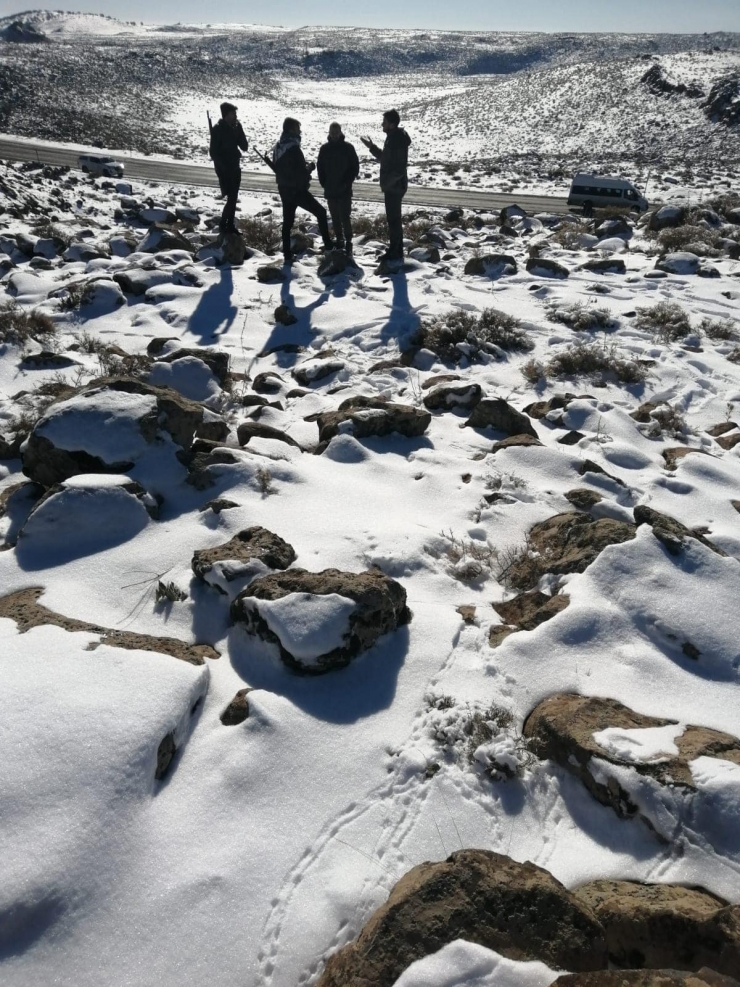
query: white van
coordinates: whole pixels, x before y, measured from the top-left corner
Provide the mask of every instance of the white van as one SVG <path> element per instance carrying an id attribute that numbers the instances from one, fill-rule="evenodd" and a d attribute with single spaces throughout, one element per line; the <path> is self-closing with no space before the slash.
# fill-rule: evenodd
<path id="1" fill-rule="evenodd" d="M 582 206 L 585 215 L 590 215 L 594 208 L 622 207 L 643 212 L 648 209 L 648 203 L 646 199 L 632 183 L 624 179 L 590 174 L 577 174 L 573 180 L 568 199 L 568 206 Z"/>
<path id="2" fill-rule="evenodd" d="M 98 176 L 116 178 L 122 178 L 124 173 L 124 167 L 123 163 L 109 156 L 101 156 L 90 154 L 84 154 L 79 156 L 78 161 L 78 166 L 83 172 Z"/>

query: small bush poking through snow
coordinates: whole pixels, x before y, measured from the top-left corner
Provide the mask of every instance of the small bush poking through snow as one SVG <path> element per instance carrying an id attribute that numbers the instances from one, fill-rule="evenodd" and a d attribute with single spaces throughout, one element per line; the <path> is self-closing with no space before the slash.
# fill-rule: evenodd
<path id="1" fill-rule="evenodd" d="M 56 329 L 51 319 L 46 315 L 35 310 L 28 313 L 14 301 L 8 301 L 0 305 L 0 344 L 8 344 L 22 347 L 32 340 L 47 346 L 56 334 Z"/>
<path id="2" fill-rule="evenodd" d="M 640 330 L 649 332 L 654 336 L 664 342 L 676 341 L 685 337 L 691 333 L 692 329 L 688 314 L 678 303 L 660 302 L 654 306 L 639 310 L 633 324 Z"/>
<path id="3" fill-rule="evenodd" d="M 495 309 L 487 309 L 478 315 L 458 310 L 422 323 L 415 339 L 422 346 L 435 352 L 443 362 L 455 363 L 464 358 L 477 359 L 481 352 L 495 352 L 496 348 L 507 351 L 528 351 L 533 347 L 518 319 Z"/>
<path id="4" fill-rule="evenodd" d="M 248 246 L 265 254 L 273 254 L 280 245 L 281 241 L 281 233 L 278 225 L 271 216 L 267 217 L 242 217 L 239 221 L 238 226 Z"/>
<path id="5" fill-rule="evenodd" d="M 529 359 L 520 370 L 526 381 L 535 386 L 539 381 L 546 379 L 547 374 L 547 368 L 542 362 L 534 359 Z"/>
<path id="6" fill-rule="evenodd" d="M 261 492 L 263 496 L 267 496 L 275 492 L 274 488 L 272 485 L 272 475 L 268 468 L 261 466 L 257 469 L 255 476 Z"/>
<path id="7" fill-rule="evenodd" d="M 660 407 L 651 413 L 651 417 L 657 429 L 657 435 L 665 434 L 675 438 L 680 438 L 686 435 L 688 430 L 686 420 L 683 414 L 673 406 L 667 404 Z"/>
<path id="8" fill-rule="evenodd" d="M 582 249 L 582 236 L 592 232 L 591 224 L 580 220 L 571 221 L 566 219 L 560 225 L 553 233 L 550 239 L 564 249 L 572 251 Z"/>
<path id="9" fill-rule="evenodd" d="M 165 583 L 159 580 L 155 592 L 155 604 L 159 604 L 165 601 L 174 602 L 181 602 L 187 599 L 187 594 L 178 587 L 172 581 Z"/>
<path id="10" fill-rule="evenodd" d="M 546 373 L 548 377 L 557 378 L 595 377 L 600 375 L 613 376 L 621 383 L 634 384 L 644 381 L 648 375 L 647 369 L 635 361 L 620 355 L 616 347 L 593 344 L 577 343 L 551 358 L 546 365 Z"/>
<path id="11" fill-rule="evenodd" d="M 487 579 L 495 567 L 498 551 L 487 543 L 470 540 L 466 541 L 456 537 L 451 531 L 442 533 L 438 539 L 432 544 L 425 546 L 425 552 L 435 559 L 445 559 L 449 564 L 446 571 L 453 578 L 468 585 Z"/>
<path id="12" fill-rule="evenodd" d="M 700 331 L 711 340 L 716 341 L 735 341 L 738 337 L 738 323 L 731 319 L 712 319 L 705 316 L 700 325 Z"/>
<path id="13" fill-rule="evenodd" d="M 587 306 L 581 302 L 575 302 L 571 304 L 560 307 L 553 305 L 548 306 L 548 318 L 552 321 L 566 325 L 576 331 L 586 331 L 594 329 L 604 329 L 616 327 L 617 322 L 608 308 Z"/>
<path id="14" fill-rule="evenodd" d="M 66 290 L 62 298 L 60 306 L 62 311 L 69 312 L 78 310 L 84 305 L 90 302 L 94 291 L 94 286 L 92 282 L 78 282 L 69 285 Z"/>
<path id="15" fill-rule="evenodd" d="M 387 221 L 384 215 L 376 216 L 359 216 L 353 219 L 352 223 L 354 234 L 367 237 L 373 240 L 386 240 L 388 237 L 388 226 Z"/>
<path id="16" fill-rule="evenodd" d="M 721 252 L 718 243 L 720 236 L 717 231 L 694 225 L 685 225 L 680 227 L 664 229 L 658 234 L 658 243 L 665 253 L 688 251 L 701 256 L 718 256 Z"/>

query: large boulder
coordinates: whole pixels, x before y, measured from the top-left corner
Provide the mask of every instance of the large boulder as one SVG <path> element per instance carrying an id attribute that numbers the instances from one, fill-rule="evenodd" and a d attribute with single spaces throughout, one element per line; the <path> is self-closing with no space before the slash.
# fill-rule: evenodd
<path id="1" fill-rule="evenodd" d="M 317 987 L 391 987 L 411 964 L 459 939 L 478 944 L 519 962 L 537 960 L 553 968 L 580 971 L 597 970 L 606 966 L 606 949 L 603 931 L 591 912 L 547 871 L 530 862 L 520 863 L 505 856 L 479 848 L 456 851 L 443 862 L 418 864 L 394 886 L 387 901 L 370 917 L 357 939 L 330 957 Z"/>
<path id="2" fill-rule="evenodd" d="M 175 227 L 156 222 L 139 243 L 136 249 L 141 252 L 154 253 L 175 250 L 183 250 L 190 253 L 194 253 L 194 245 Z"/>
<path id="3" fill-rule="evenodd" d="M 457 383 L 441 383 L 427 392 L 423 399 L 424 406 L 430 411 L 468 410 L 475 407 L 480 401 L 482 397 L 482 390 L 480 385 L 474 382 L 468 383 L 461 382 Z"/>
<path id="4" fill-rule="evenodd" d="M 464 269 L 465 275 L 486 276 L 494 279 L 517 274 L 518 268 L 515 258 L 509 255 L 494 253 L 472 257 L 468 260 Z"/>
<path id="5" fill-rule="evenodd" d="M 665 229 L 680 227 L 685 224 L 687 216 L 687 210 L 685 206 L 675 205 L 667 205 L 658 209 L 651 214 L 648 223 L 649 229 L 654 232 L 659 232 Z"/>
<path id="6" fill-rule="evenodd" d="M 358 439 L 376 436 L 382 437 L 395 433 L 408 437 L 415 437 L 423 435 L 432 420 L 429 412 L 412 406 L 387 402 L 377 399 L 357 396 L 342 402 L 337 410 L 319 415 L 317 421 L 319 432 L 319 441 L 323 445 L 339 434 L 349 433 Z"/>
<path id="7" fill-rule="evenodd" d="M 561 975 L 554 983 L 558 987 L 740 987 L 740 982 L 730 977 L 719 974 L 709 968 L 704 968 L 696 973 L 672 970 L 615 970 Z"/>
<path id="8" fill-rule="evenodd" d="M 633 539 L 636 533 L 635 525 L 607 518 L 595 519 L 589 515 L 579 512 L 566 512 L 535 524 L 528 534 L 528 551 L 510 565 L 507 575 L 510 584 L 517 589 L 524 590 L 534 588 L 544 573 L 559 575 L 583 572 L 601 553 L 606 547 Z"/>
<path id="9" fill-rule="evenodd" d="M 697 792 L 699 787 L 690 764 L 699 757 L 716 758 L 740 765 L 740 739 L 703 726 L 684 726 L 673 721 L 640 714 L 612 699 L 558 693 L 543 701 L 529 715 L 522 730 L 538 755 L 552 760 L 580 779 L 588 790 L 599 802 L 612 808 L 620 817 L 632 817 L 638 814 L 651 823 L 635 794 L 641 778 L 649 779 L 659 786 L 680 789 L 689 794 Z"/>
<path id="10" fill-rule="evenodd" d="M 734 906 L 701 888 L 667 884 L 646 884 L 630 881 L 596 880 L 581 886 L 574 891 L 575 896 L 596 915 L 605 930 L 610 963 L 620 967 L 638 969 L 646 967 L 696 971 L 709 964 L 716 972 L 731 975 L 740 974 L 740 906 Z"/>
<path id="11" fill-rule="evenodd" d="M 228 542 L 208 549 L 196 550 L 192 559 L 192 569 L 197 578 L 213 586 L 222 593 L 228 593 L 227 584 L 246 578 L 252 578 L 267 574 L 272 570 L 285 570 L 296 560 L 296 554 L 292 546 L 272 532 L 260 526 L 254 526 L 239 532 Z"/>
<path id="12" fill-rule="evenodd" d="M 197 430 L 209 413 L 200 405 L 167 388 L 150 385 L 134 378 L 113 377 L 85 386 L 72 395 L 54 402 L 35 425 L 22 452 L 23 470 L 29 478 L 48 488 L 78 474 L 128 472 L 140 461 L 149 459 L 153 469 L 164 464 L 162 442 L 168 440 L 182 453 L 189 452 Z"/>
<path id="13" fill-rule="evenodd" d="M 553 278 L 563 280 L 568 278 L 570 272 L 565 266 L 550 258 L 540 257 L 530 257 L 527 261 L 526 268 L 527 272 L 538 278 Z"/>
<path id="14" fill-rule="evenodd" d="M 293 670 L 309 674 L 320 674 L 346 666 L 356 656 L 372 647 L 380 636 L 396 629 L 410 619 L 405 590 L 399 583 L 375 569 L 360 573 L 344 572 L 332 568 L 315 574 L 298 568 L 257 578 L 232 602 L 231 618 L 250 633 L 277 645 L 282 659 Z"/>
<path id="15" fill-rule="evenodd" d="M 482 429 L 490 427 L 509 436 L 526 434 L 538 439 L 537 434 L 531 421 L 527 415 L 514 409 L 508 402 L 501 398 L 484 398 L 477 403 L 464 426 Z"/>
<path id="16" fill-rule="evenodd" d="M 677 275 L 693 275 L 698 273 L 701 261 L 701 258 L 696 254 L 686 251 L 680 251 L 667 254 L 656 262 L 655 268 L 666 273 Z"/>

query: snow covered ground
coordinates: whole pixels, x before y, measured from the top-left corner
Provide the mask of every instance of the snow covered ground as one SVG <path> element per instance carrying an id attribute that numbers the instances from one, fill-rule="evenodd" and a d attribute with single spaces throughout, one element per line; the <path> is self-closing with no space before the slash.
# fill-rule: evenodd
<path id="1" fill-rule="evenodd" d="M 8 331 L 0 350 L 0 436 L 23 436 L 56 394 L 35 434 L 56 446 L 116 463 L 144 489 L 140 496 L 82 469 L 26 518 L 41 489 L 23 487 L 0 518 L 2 596 L 40 586 L 44 608 L 92 627 L 38 624 L 23 632 L 11 615 L 0 617 L 0 874 L 0 977 L 8 986 L 178 983 L 315 985 L 327 955 L 351 940 L 403 873 L 466 846 L 485 848 L 544 866 L 569 888 L 598 877 L 696 884 L 740 904 L 738 764 L 712 756 L 693 760 L 691 805 L 680 786 L 661 788 L 632 769 L 674 757 L 687 723 L 740 735 L 740 443 L 740 318 L 739 217 L 697 212 L 675 268 L 705 275 L 655 271 L 668 240 L 640 228 L 511 216 L 508 233 L 496 216 L 416 216 L 413 235 L 438 249 L 394 276 L 376 272 L 377 239 L 356 238 L 357 268 L 322 279 L 317 254 L 307 249 L 281 284 L 257 279 L 276 260 L 258 251 L 239 268 L 213 263 L 205 223 L 219 207 L 203 193 L 136 183 L 126 199 L 110 183 L 7 165 L 0 173 L 1 300 L 49 317 L 52 327 L 21 342 Z M 296 568 L 360 572 L 374 565 L 405 588 L 412 619 L 342 669 L 319 676 L 298 676 L 280 661 L 275 647 L 230 624 L 229 603 L 260 568 L 231 580 L 221 567 L 208 585 L 193 575 L 193 552 L 217 546 L 259 524 L 294 547 Z M 585 571 L 540 577 L 540 590 L 569 598 L 568 608 L 537 628 L 488 643 L 502 619 L 493 607 L 515 595 L 506 575 L 535 524 L 575 508 L 565 494 L 585 488 L 592 517 L 633 524 L 635 507 L 647 505 L 704 534 L 724 555 L 689 537 L 677 556 L 642 523 L 629 541 L 607 546 Z M 424 435 L 357 438 L 345 427 L 319 455 L 316 416 L 357 395 L 423 408 L 433 378 L 447 374 L 521 410 L 569 391 L 568 405 L 527 419 L 542 444 L 494 448 L 505 432 L 465 425 L 470 409 L 434 410 Z M 593 734 L 604 756 L 591 770 L 616 777 L 640 806 L 635 818 L 621 818 L 564 768 L 533 755 L 520 731 L 535 705 L 558 691 L 606 697 L 670 724 L 634 730 L 613 726 Z M 229 426 L 206 470 L 209 487 L 191 483 L 175 437 L 145 438 L 161 421 L 154 396 L 118 391 L 67 393 L 123 368 L 145 382 L 168 386 L 204 407 L 207 422 Z M 312 600 L 296 596 L 254 604 L 284 645 L 307 660 L 346 641 L 355 604 L 340 593 Z M 457 943 L 407 969 L 398 984 L 549 984 L 556 974 L 540 963 L 521 964 L 479 947 Z M 476 317 L 492 308 L 514 319 L 523 347 L 462 341 L 446 361 L 426 346 L 402 360 L 421 327 L 444 327 L 454 311 Z M 149 224 L 133 218 L 143 207 L 198 210 L 198 224 L 177 221 L 190 249 L 140 251 Z M 104 629 L 211 644 L 221 656 L 194 665 L 157 651 L 114 647 Z M 25 479 L 18 449 L 0 464 L 0 497 Z M 244 196 L 241 216 L 277 217 L 276 196 Z M 559 358 L 600 359 L 606 370 L 555 377 Z M 250 715 L 237 726 L 223 726 L 220 714 L 245 687 Z M 168 362 L 146 354 L 161 336 L 196 352 Z M 236 429 L 246 423 L 273 427 L 294 441 L 258 436 L 240 448 Z M 202 351 L 229 357 L 228 385 L 196 355 Z M 515 259 L 516 274 L 499 263 L 465 269 L 493 252 Z M 624 273 L 597 273 L 582 266 L 594 260 L 624 263 Z M 256 393 L 257 374 L 279 374 L 274 393 Z M 649 325 L 644 312 L 667 303 L 676 310 Z M 462 82 L 444 108 L 471 99 Z M 172 597 L 156 601 L 157 583 L 172 584 Z M 289 326 L 274 318 L 281 304 L 295 317 Z M 158 768 L 167 736 L 177 752 Z M 327 100 L 348 100 L 337 83 Z M 236 506 L 205 509 L 217 497 Z"/>

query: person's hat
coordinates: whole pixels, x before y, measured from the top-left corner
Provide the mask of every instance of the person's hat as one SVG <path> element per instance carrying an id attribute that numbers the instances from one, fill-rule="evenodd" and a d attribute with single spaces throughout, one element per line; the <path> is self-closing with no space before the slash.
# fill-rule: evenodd
<path id="1" fill-rule="evenodd" d="M 222 117 L 225 117 L 230 111 L 237 112 L 237 107 L 233 104 L 229 102 L 224 102 L 220 104 L 220 109 Z"/>

